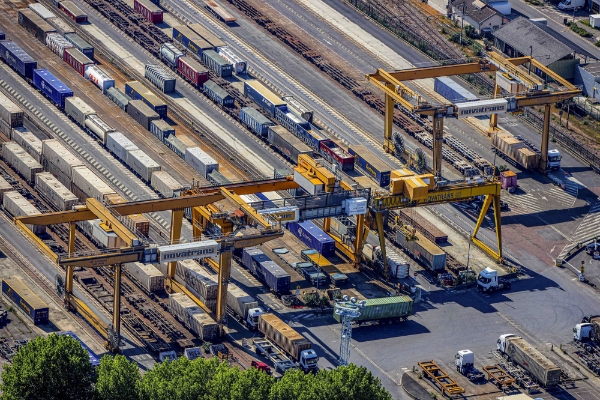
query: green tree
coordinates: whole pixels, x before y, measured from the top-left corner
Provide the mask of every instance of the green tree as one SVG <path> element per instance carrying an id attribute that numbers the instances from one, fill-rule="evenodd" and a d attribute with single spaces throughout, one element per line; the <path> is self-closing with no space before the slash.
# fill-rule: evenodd
<path id="1" fill-rule="evenodd" d="M 13 359 L 11 365 L 5 363 L 0 386 L 3 400 L 34 400 L 55 399 L 86 400 L 92 398 L 93 394 L 92 369 L 87 351 L 82 347 L 78 341 L 68 336 L 52 334 L 46 338 L 40 337 L 21 347 Z"/>
<path id="2" fill-rule="evenodd" d="M 288 370 L 281 379 L 274 384 L 271 389 L 269 399 L 274 400 L 326 400 L 325 393 L 317 391 L 318 386 L 316 376 L 312 374 L 306 374 L 300 370 Z"/>
<path id="3" fill-rule="evenodd" d="M 322 379 L 325 383 L 321 385 L 327 393 L 326 399 L 330 400 L 364 399 L 375 400 L 392 400 L 392 397 L 382 385 L 380 380 L 372 375 L 365 367 L 361 367 L 351 364 L 350 365 L 337 368 L 318 375 L 318 379 Z"/>
<path id="4" fill-rule="evenodd" d="M 232 383 L 229 400 L 263 400 L 269 398 L 269 394 L 274 383 L 274 379 L 263 371 L 261 371 L 255 368 L 251 368 L 240 372 L 237 380 Z"/>
<path id="5" fill-rule="evenodd" d="M 141 377 L 138 367 L 134 361 L 130 361 L 125 357 L 121 355 L 114 356 L 105 356 L 101 358 L 100 365 L 97 369 L 97 382 L 95 386 L 98 400 L 120 400 L 124 399 L 135 400 L 139 398 L 138 389 Z"/>

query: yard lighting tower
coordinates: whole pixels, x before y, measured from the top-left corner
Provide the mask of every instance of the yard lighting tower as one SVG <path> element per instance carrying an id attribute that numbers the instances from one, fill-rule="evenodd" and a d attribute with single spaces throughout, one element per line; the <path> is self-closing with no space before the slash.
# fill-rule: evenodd
<path id="1" fill-rule="evenodd" d="M 334 312 L 340 317 L 342 324 L 340 347 L 340 354 L 338 362 L 339 366 L 345 366 L 349 363 L 352 328 L 352 321 L 360 316 L 360 309 L 364 308 L 366 301 L 364 300 L 358 303 L 355 297 L 349 299 L 347 295 L 343 296 L 343 301 L 337 302 L 335 304 Z"/>

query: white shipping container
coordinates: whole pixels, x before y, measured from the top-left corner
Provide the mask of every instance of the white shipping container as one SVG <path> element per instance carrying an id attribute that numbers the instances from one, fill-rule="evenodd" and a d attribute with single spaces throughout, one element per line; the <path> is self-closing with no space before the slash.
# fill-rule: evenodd
<path id="1" fill-rule="evenodd" d="M 5 161 L 23 177 L 30 183 L 35 182 L 35 175 L 38 173 L 43 172 L 43 166 L 37 161 L 15 142 L 5 142 L 2 146 L 2 155 Z"/>
<path id="2" fill-rule="evenodd" d="M 69 178 L 72 176 L 72 168 L 77 166 L 84 165 L 78 157 L 73 154 L 56 139 L 51 139 L 42 141 L 43 146 L 42 149 L 42 157 L 44 164 L 48 163 L 52 164 Z"/>
<path id="3" fill-rule="evenodd" d="M 115 79 L 114 79 L 104 71 L 96 65 L 92 65 L 86 69 L 84 73 L 84 77 L 97 86 L 105 93 L 109 88 L 115 86 Z"/>
<path id="4" fill-rule="evenodd" d="M 177 59 L 185 55 L 184 53 L 180 51 L 177 47 L 170 43 L 164 43 L 161 47 L 161 58 L 167 61 L 174 68 L 177 64 Z"/>
<path id="5" fill-rule="evenodd" d="M 158 269 L 151 264 L 146 264 L 139 262 L 132 263 L 127 263 L 123 264 L 124 270 L 134 277 L 136 281 L 140 283 L 144 288 L 150 292 L 159 292 L 164 290 L 164 276 Z"/>
<path id="6" fill-rule="evenodd" d="M 38 173 L 35 178 L 35 189 L 61 211 L 71 210 L 80 200 L 66 187 L 51 174 L 47 172 L 42 173 Z"/>
<path id="7" fill-rule="evenodd" d="M 151 177 L 154 171 L 161 171 L 161 166 L 143 151 L 138 149 L 138 150 L 129 151 L 127 155 L 127 165 L 140 176 L 143 180 L 147 182 L 151 182 Z"/>
<path id="8" fill-rule="evenodd" d="M 123 133 L 118 132 L 114 132 L 107 135 L 106 146 L 110 152 L 112 152 L 117 158 L 126 163 L 127 159 L 127 155 L 129 151 L 138 150 L 138 147 L 126 137 Z"/>
<path id="9" fill-rule="evenodd" d="M 120 247 L 124 245 L 124 243 L 118 236 L 115 232 L 106 230 L 106 226 L 99 219 L 93 221 L 93 238 L 100 244 L 107 248 L 116 248 Z"/>
<path id="10" fill-rule="evenodd" d="M 3 194 L 7 192 L 14 191 L 14 190 L 11 184 L 5 180 L 1 175 L 0 178 L 0 202 L 2 201 L 3 195 Z"/>
<path id="11" fill-rule="evenodd" d="M 236 285 L 229 283 L 227 290 L 227 306 L 233 310 L 245 320 L 247 316 L 248 310 L 259 307 L 258 302 L 244 291 Z"/>
<path id="12" fill-rule="evenodd" d="M 183 279 L 183 281 L 190 285 L 197 292 L 201 298 L 200 300 L 204 302 L 207 300 L 216 300 L 218 288 L 217 282 L 214 277 L 203 268 L 194 260 L 181 260 L 177 262 L 176 269 L 176 274 Z"/>
<path id="13" fill-rule="evenodd" d="M 101 140 L 102 144 L 106 144 L 107 138 L 107 134 L 108 134 L 116 131 L 104 121 L 97 115 L 89 115 L 85 120 L 85 127 L 92 133 Z"/>
<path id="14" fill-rule="evenodd" d="M 176 86 L 176 78 L 165 69 L 161 66 L 148 64 L 145 67 L 145 77 L 149 80 L 163 92 L 165 93 L 169 93 L 174 91 Z"/>
<path id="15" fill-rule="evenodd" d="M 222 57 L 233 65 L 234 73 L 237 74 L 247 74 L 247 61 L 242 59 L 241 57 L 234 53 L 232 49 L 227 46 L 217 48 L 218 54 L 222 56 Z"/>
<path id="16" fill-rule="evenodd" d="M 386 257 L 389 269 L 392 276 L 399 278 L 407 278 L 409 273 L 410 266 L 407 260 L 391 248 L 393 246 L 386 246 Z M 377 255 L 381 260 L 381 251 L 379 245 L 374 250 Z"/>
<path id="17" fill-rule="evenodd" d="M 16 104 L 2 93 L 0 93 L 0 118 L 5 122 L 11 127 L 15 127 L 22 126 L 23 122 L 24 113 L 22 109 Z"/>
<path id="18" fill-rule="evenodd" d="M 72 179 L 72 183 L 84 193 L 86 197 L 99 199 L 103 200 L 105 195 L 115 194 L 115 191 L 105 182 L 86 166 L 81 166 L 73 168 Z"/>
<path id="19" fill-rule="evenodd" d="M 160 193 L 166 198 L 178 197 L 180 192 L 182 188 L 182 185 L 166 171 L 157 171 L 152 174 L 151 181 L 151 186 Z"/>
<path id="20" fill-rule="evenodd" d="M 56 54 L 62 59 L 64 55 L 64 50 L 70 48 L 74 47 L 74 45 L 61 35 L 57 33 L 51 33 L 46 36 L 46 45 Z"/>
<path id="21" fill-rule="evenodd" d="M 216 261 L 218 258 L 218 251 L 220 247 L 219 243 L 214 240 L 204 240 L 198 242 L 174 244 L 175 245 L 160 246 L 158 249 L 158 262 L 167 262 L 191 259 L 212 258 Z"/>
<path id="22" fill-rule="evenodd" d="M 294 181 L 303 189 L 309 194 L 314 195 L 324 192 L 324 184 L 316 179 L 309 179 L 305 177 L 296 169 L 294 169 Z"/>
<path id="23" fill-rule="evenodd" d="M 182 293 L 169 294 L 169 308 L 172 314 L 173 314 L 202 340 L 209 341 L 215 338 L 218 332 L 218 327 L 215 321 L 199 307 L 186 295 Z"/>
<path id="24" fill-rule="evenodd" d="M 41 215 L 40 211 L 17 191 L 12 191 L 3 193 L 3 201 L 2 203 L 5 210 L 13 217 L 20 216 L 28 216 Z M 27 227 L 36 234 L 41 234 L 45 233 L 45 226 L 41 225 L 34 225 L 26 224 Z"/>
<path id="25" fill-rule="evenodd" d="M 67 97 L 65 100 L 65 113 L 81 126 L 84 127 L 86 117 L 90 115 L 96 114 L 95 110 L 87 104 L 79 97 Z"/>
<path id="26" fill-rule="evenodd" d="M 28 7 L 43 19 L 45 20 L 49 18 L 55 18 L 56 16 L 55 14 L 50 11 L 50 10 L 40 3 L 33 3 L 28 5 Z"/>
<path id="27" fill-rule="evenodd" d="M 185 161 L 191 166 L 199 173 L 205 178 L 206 178 L 208 174 L 214 170 L 218 170 L 219 165 L 215 160 L 202 150 L 198 147 L 187 147 L 185 154 Z"/>
<path id="28" fill-rule="evenodd" d="M 12 129 L 12 140 L 18 144 L 30 155 L 37 161 L 41 164 L 42 142 L 40 139 L 27 129 L 23 127 L 18 127 Z"/>

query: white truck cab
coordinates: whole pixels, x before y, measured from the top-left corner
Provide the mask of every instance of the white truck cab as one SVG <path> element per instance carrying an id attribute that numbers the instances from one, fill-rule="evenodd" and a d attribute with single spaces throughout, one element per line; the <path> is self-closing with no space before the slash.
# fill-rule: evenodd
<path id="1" fill-rule="evenodd" d="M 559 170 L 561 162 L 562 156 L 559 151 L 555 149 L 552 149 L 548 151 L 547 158 L 547 169 L 555 170 Z M 577 1 L 575 0 L 566 0 L 569 1 Z"/>
<path id="2" fill-rule="evenodd" d="M 319 358 L 315 351 L 311 349 L 303 350 L 300 355 L 298 362 L 300 366 L 305 372 L 312 371 L 316 371 L 318 368 L 318 362 Z"/>
<path id="3" fill-rule="evenodd" d="M 248 311 L 246 322 L 247 327 L 251 330 L 256 330 L 258 327 L 258 317 L 266 312 L 261 308 L 259 307 L 257 308 L 253 308 L 249 310 Z"/>
<path id="4" fill-rule="evenodd" d="M 505 353 L 506 349 L 506 340 L 511 337 L 517 337 L 517 335 L 513 334 L 505 334 L 500 336 L 497 342 L 497 351 L 498 349 L 501 353 Z"/>
<path id="5" fill-rule="evenodd" d="M 576 325 L 573 329 L 574 336 L 573 334 L 573 336 L 574 340 L 579 341 L 584 341 L 592 339 L 594 334 L 593 331 L 593 324 L 591 323 L 581 323 Z"/>
<path id="6" fill-rule="evenodd" d="M 585 6 L 585 1 L 587 0 L 564 0 L 558 4 L 558 8 L 563 11 L 573 10 L 574 9 L 576 10 L 581 8 Z"/>
<path id="7" fill-rule="evenodd" d="M 483 292 L 494 292 L 499 290 L 510 289 L 511 283 L 503 278 L 500 278 L 497 271 L 489 267 L 480 272 L 477 279 L 477 289 Z"/>

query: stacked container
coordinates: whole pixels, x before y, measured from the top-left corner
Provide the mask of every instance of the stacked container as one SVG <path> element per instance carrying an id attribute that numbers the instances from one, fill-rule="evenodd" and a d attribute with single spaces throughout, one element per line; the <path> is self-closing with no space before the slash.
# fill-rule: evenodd
<path id="1" fill-rule="evenodd" d="M 17 191 L 13 191 L 9 192 L 5 192 L 3 196 L 3 207 L 12 217 L 21 216 L 30 216 L 41 215 L 39 210 Z M 29 229 L 36 234 L 45 234 L 45 226 L 41 225 L 33 225 L 27 224 L 28 229 Z"/>
<path id="2" fill-rule="evenodd" d="M 0 119 L 10 126 L 11 128 L 23 126 L 23 118 L 24 114 L 22 109 L 15 104 L 14 102 L 4 95 L 5 94 L 0 93 Z"/>
<path id="3" fill-rule="evenodd" d="M 141 100 L 131 100 L 128 104 L 127 109 L 127 113 L 135 120 L 147 130 L 151 129 L 150 128 L 150 122 L 161 118 L 159 114 L 154 111 Z"/>
<path id="4" fill-rule="evenodd" d="M 71 210 L 80 200 L 51 174 L 46 172 L 36 174 L 35 180 L 35 189 L 54 205 L 58 210 L 62 211 Z"/>
<path id="5" fill-rule="evenodd" d="M 207 177 L 207 174 L 214 170 L 218 170 L 219 164 L 215 160 L 202 150 L 198 147 L 187 147 L 185 154 L 185 161 L 193 168 L 205 178 Z"/>
<path id="6" fill-rule="evenodd" d="M 176 78 L 160 66 L 156 65 L 147 64 L 145 67 L 145 77 L 163 92 L 166 93 L 170 93 L 175 91 L 176 83 Z"/>
<path id="7" fill-rule="evenodd" d="M 87 68 L 84 73 L 84 77 L 97 86 L 105 93 L 110 88 L 115 86 L 115 80 L 111 77 L 105 72 L 96 65 L 92 65 Z"/>
<path id="8" fill-rule="evenodd" d="M 138 150 L 138 147 L 126 137 L 123 133 L 118 132 L 115 132 L 107 134 L 106 148 L 112 153 L 120 160 L 127 162 L 127 155 L 129 151 Z"/>
<path id="9" fill-rule="evenodd" d="M 38 173 L 43 172 L 43 166 L 37 161 L 15 142 L 5 142 L 2 146 L 2 155 L 5 161 L 27 181 L 31 183 L 35 182 L 35 175 Z"/>
<path id="10" fill-rule="evenodd" d="M 111 187 L 86 166 L 73 167 L 72 178 L 73 189 L 76 195 L 83 201 L 87 198 L 92 198 L 103 199 L 108 195 L 116 193 Z"/>
<path id="11" fill-rule="evenodd" d="M 155 267 L 151 264 L 146 264 L 138 262 L 131 263 L 127 263 L 123 264 L 123 268 L 130 275 L 143 287 L 150 292 L 159 292 L 164 290 L 164 282 L 165 282 L 163 274 Z"/>
<path id="12" fill-rule="evenodd" d="M 182 188 L 182 185 L 166 171 L 157 171 L 152 174 L 151 181 L 151 186 L 160 193 L 166 198 L 178 197 L 180 192 Z"/>
<path id="13" fill-rule="evenodd" d="M 177 262 L 176 271 L 176 275 L 180 277 L 185 283 L 186 288 L 194 295 L 209 309 L 213 312 L 216 312 L 217 302 L 218 285 L 216 280 L 194 260 L 183 260 Z"/>
<path id="14" fill-rule="evenodd" d="M 71 185 L 72 169 L 75 167 L 83 165 L 83 163 L 57 140 L 55 138 L 50 140 L 44 140 L 42 143 L 42 163 L 45 170 L 51 173 L 58 178 L 60 182 L 67 186 Z"/>
<path id="15" fill-rule="evenodd" d="M 98 243 L 107 248 L 117 248 L 123 246 L 123 241 L 118 236 L 115 232 L 106 230 L 109 228 L 100 220 L 98 219 L 92 221 L 92 236 L 96 241 Z"/>
<path id="16" fill-rule="evenodd" d="M 70 97 L 65 100 L 65 113 L 73 120 L 78 124 L 83 127 L 85 126 L 85 121 L 88 116 L 96 114 L 95 110 L 87 104 L 79 97 Z"/>
<path id="17" fill-rule="evenodd" d="M 106 144 L 108 134 L 116 131 L 98 116 L 99 115 L 88 115 L 85 121 L 85 128 L 90 132 L 100 139 L 103 144 Z"/>
<path id="18" fill-rule="evenodd" d="M 62 59 L 64 58 L 64 51 L 65 49 L 74 47 L 74 45 L 58 33 L 51 33 L 46 36 L 46 45 L 56 54 Z"/>
<path id="19" fill-rule="evenodd" d="M 37 67 L 37 62 L 17 45 L 13 42 L 9 40 L 0 40 L 0 53 L 3 59 L 9 66 L 15 70 L 22 76 L 29 79 L 33 79 L 33 72 Z"/>
<path id="20" fill-rule="evenodd" d="M 12 128 L 12 140 L 18 144 L 30 155 L 38 162 L 41 163 L 42 159 L 42 142 L 40 139 L 27 129 L 23 127 Z"/>
<path id="21" fill-rule="evenodd" d="M 127 155 L 127 165 L 135 172 L 146 182 L 151 182 L 151 177 L 153 172 L 161 170 L 161 166 L 150 157 L 143 151 L 138 149 L 138 150 L 129 151 Z"/>
<path id="22" fill-rule="evenodd" d="M 202 341 L 210 341 L 216 338 L 218 333 L 218 327 L 214 320 L 199 307 L 186 295 L 182 293 L 169 294 L 169 309 L 181 322 L 198 336 Z"/>

